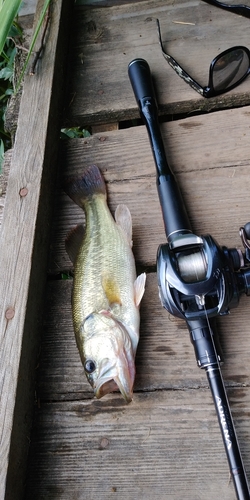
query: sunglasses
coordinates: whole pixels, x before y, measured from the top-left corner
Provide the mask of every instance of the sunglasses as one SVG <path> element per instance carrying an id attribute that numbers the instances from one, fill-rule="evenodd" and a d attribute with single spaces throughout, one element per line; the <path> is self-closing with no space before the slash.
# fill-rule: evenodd
<path id="1" fill-rule="evenodd" d="M 213 59 L 210 65 L 209 74 L 209 81 L 207 86 L 203 87 L 190 76 L 178 63 L 173 57 L 165 52 L 163 45 L 160 28 L 160 24 L 158 19 L 156 19 L 158 29 L 158 33 L 162 54 L 169 64 L 183 80 L 187 83 L 202 96 L 207 98 L 216 96 L 225 93 L 239 85 L 248 75 L 250 72 L 250 53 L 249 49 L 243 46 L 236 46 L 226 50 Z M 216 0 L 204 0 L 210 4 L 217 5 L 222 8 L 227 8 L 242 15 L 242 9 L 244 9 L 245 17 L 250 17 L 250 8 L 243 6 L 229 6 L 222 4 Z"/>

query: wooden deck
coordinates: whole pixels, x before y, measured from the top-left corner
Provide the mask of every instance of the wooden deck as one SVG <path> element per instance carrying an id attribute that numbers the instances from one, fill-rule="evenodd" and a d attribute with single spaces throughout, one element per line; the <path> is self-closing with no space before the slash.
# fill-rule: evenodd
<path id="1" fill-rule="evenodd" d="M 248 45 L 249 20 L 207 5 L 200 0 L 154 0 L 131 2 L 99 2 L 100 6 L 76 6 L 70 22 L 72 28 L 68 52 L 60 60 L 66 60 L 68 86 L 63 105 L 60 100 L 55 112 L 60 116 L 60 126 L 89 126 L 93 132 L 90 137 L 59 142 L 58 164 L 53 164 L 54 154 L 48 159 L 39 152 L 39 169 L 46 164 L 46 174 L 40 185 L 50 187 L 45 203 L 54 209 L 50 242 L 43 238 L 42 229 L 47 232 L 47 209 L 38 219 L 39 229 L 32 226 L 36 261 L 39 267 L 39 247 L 50 246 L 49 263 L 32 277 L 30 294 L 42 294 L 47 269 L 46 297 L 41 321 L 42 337 L 38 364 L 25 361 L 24 348 L 33 357 L 26 334 L 18 350 L 23 378 L 27 364 L 37 382 L 32 434 L 24 437 L 31 443 L 26 477 L 23 500 L 152 500 L 206 500 L 215 498 L 234 500 L 235 496 L 213 403 L 205 372 L 198 368 L 185 323 L 170 316 L 161 306 L 158 295 L 155 261 L 158 245 L 166 241 L 155 181 L 155 167 L 146 130 L 143 125 L 132 126 L 139 115 L 127 73 L 128 64 L 133 58 L 142 57 L 148 61 L 153 75 L 163 122 L 161 126 L 168 159 L 182 190 L 194 232 L 198 234 L 210 234 L 222 245 L 240 248 L 239 227 L 250 220 L 249 202 L 250 136 L 250 78 L 233 91 L 213 99 L 204 99 L 182 81 L 163 59 L 158 42 L 155 18 L 160 18 L 163 39 L 169 52 L 203 85 L 207 84 L 209 63 L 218 53 L 233 45 Z M 141 305 L 141 334 L 136 361 L 137 371 L 133 402 L 127 406 L 119 394 L 111 394 L 100 400 L 96 400 L 86 380 L 74 339 L 71 315 L 71 299 L 72 279 L 59 279 L 64 274 L 72 275 L 72 267 L 64 248 L 65 238 L 70 229 L 83 220 L 83 212 L 60 190 L 61 178 L 66 173 L 78 173 L 88 164 L 97 164 L 105 176 L 111 211 L 121 202 L 127 204 L 132 214 L 134 251 L 138 269 L 147 271 L 146 292 Z M 244 295 L 238 308 L 217 321 L 225 360 L 222 370 L 246 470 L 250 481 L 249 300 Z M 19 500 L 17 480 L 25 464 L 18 436 L 23 433 L 25 414 L 18 419 L 15 411 L 6 490 L 0 500 Z M 52 143 L 43 137 L 41 148 L 51 151 Z M 47 101 L 46 113 L 51 114 L 50 94 L 43 96 Z M 40 204 L 34 199 L 33 210 L 39 211 L 44 198 L 40 196 Z M 67 2 L 58 2 L 56 18 L 60 18 L 60 10 Z M 38 144 L 40 138 L 30 130 L 30 138 Z M 63 10 L 62 26 L 70 21 Z M 56 142 L 57 137 L 50 124 L 49 131 Z M 33 311 L 41 311 L 41 299 Z M 15 178 L 12 166 L 10 172 L 11 183 Z M 26 262 L 24 253 L 18 271 Z M 60 30 L 52 14 L 58 34 L 60 40 Z M 35 317 L 29 331 L 34 333 Z M 13 303 L 6 299 L 5 309 Z M 26 218 L 21 218 L 23 232 Z M 29 295 L 29 312 L 33 303 Z M 3 219 L 3 232 L 8 233 Z M 45 262 L 45 247 L 41 259 Z M 55 89 L 52 81 L 46 83 Z"/>

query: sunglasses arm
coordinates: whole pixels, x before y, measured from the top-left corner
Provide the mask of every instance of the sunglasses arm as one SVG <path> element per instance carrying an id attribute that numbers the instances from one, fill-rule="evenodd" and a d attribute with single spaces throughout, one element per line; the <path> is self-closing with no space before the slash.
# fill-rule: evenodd
<path id="1" fill-rule="evenodd" d="M 161 48 L 162 54 L 165 59 L 171 67 L 178 75 L 181 78 L 197 92 L 201 95 L 204 96 L 204 91 L 203 87 L 199 85 L 199 83 L 194 80 L 178 63 L 173 57 L 165 52 L 162 41 L 160 27 L 159 19 L 156 19 L 157 26 L 158 30 L 159 42 Z"/>
<path id="2" fill-rule="evenodd" d="M 202 0 L 209 4 L 215 6 L 236 14 L 243 16 L 243 17 L 250 18 L 250 7 L 249 7 L 245 5 L 230 5 L 222 3 L 216 0 Z"/>

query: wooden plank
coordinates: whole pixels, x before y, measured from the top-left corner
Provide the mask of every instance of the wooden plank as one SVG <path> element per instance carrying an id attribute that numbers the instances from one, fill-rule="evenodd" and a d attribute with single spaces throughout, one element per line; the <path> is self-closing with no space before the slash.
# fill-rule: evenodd
<path id="1" fill-rule="evenodd" d="M 118 130 L 119 128 L 119 124 L 117 123 L 108 123 L 104 124 L 100 124 L 94 125 L 91 127 L 92 131 L 92 134 L 100 133 L 113 130 Z"/>
<path id="2" fill-rule="evenodd" d="M 86 5 L 98 7 L 105 7 L 121 5 L 123 3 L 135 3 L 142 2 L 145 0 L 76 0 L 76 5 L 80 6 L 82 5 L 86 6 Z"/>
<path id="3" fill-rule="evenodd" d="M 155 273 L 148 273 L 147 277 L 146 288 L 141 307 L 141 318 L 140 339 L 136 359 L 136 369 L 135 392 L 178 389 L 195 389 L 208 386 L 207 379 L 205 373 L 197 367 L 193 349 L 185 322 L 172 317 L 161 305 L 158 295 L 157 278 Z M 42 351 L 39 363 L 39 378 L 37 386 L 37 398 L 42 401 L 63 401 L 93 398 L 93 392 L 85 376 L 75 341 L 72 323 L 71 302 L 72 280 L 52 281 L 48 283 L 46 305 L 46 318 L 44 322 Z M 248 297 L 242 297 L 239 307 L 231 312 L 231 316 L 218 319 L 218 330 L 224 356 L 223 375 L 228 386 L 248 386 L 249 374 L 248 362 L 249 354 L 249 338 L 247 334 L 247 325 L 249 321 Z"/>
<path id="4" fill-rule="evenodd" d="M 165 123 L 161 126 L 168 159 L 181 187 L 193 227 L 197 234 L 212 234 L 222 244 L 231 247 L 240 246 L 238 228 L 249 220 L 249 211 L 247 201 L 249 196 L 248 175 L 250 161 L 249 146 L 249 107 L 244 107 Z M 134 250 L 137 262 L 140 266 L 154 266 L 158 245 L 166 241 L 159 202 L 155 184 L 155 167 L 145 126 L 140 126 L 114 132 L 100 133 L 84 139 L 71 140 L 63 143 L 61 158 L 61 171 L 73 174 L 81 172 L 83 167 L 90 164 L 97 164 L 103 172 L 107 183 L 110 207 L 113 212 L 118 203 L 126 203 L 131 210 L 134 230 Z M 65 251 L 64 241 L 69 230 L 83 220 L 83 211 L 58 189 L 49 269 L 52 274 L 73 268 Z"/>
<path id="5" fill-rule="evenodd" d="M 0 498 L 14 498 L 18 499 L 22 497 L 29 431 L 31 421 L 34 392 L 34 382 L 36 355 L 45 281 L 49 239 L 49 221 L 53 197 L 53 190 L 56 174 L 55 164 L 58 146 L 59 126 L 59 111 L 62 97 L 63 63 L 67 38 L 67 28 L 61 24 L 62 17 L 68 15 L 69 1 L 52 1 L 50 25 L 42 58 L 38 64 L 35 76 L 27 75 L 25 79 L 16 136 L 8 182 L 0 239 L 0 267 L 1 271 L 0 292 L 1 311 L 0 328 L 0 397 L 1 401 L 0 412 Z M 39 16 L 44 2 L 40 0 L 36 16 Z"/>
<path id="6" fill-rule="evenodd" d="M 155 171 L 145 126 L 133 129 L 95 133 L 91 138 L 64 143 L 61 152 L 61 174 L 81 172 L 83 166 L 94 162 L 102 169 L 108 186 L 109 202 L 112 212 L 119 201 L 127 203 L 131 210 L 134 223 L 134 250 L 138 267 L 146 268 L 148 273 L 147 286 L 141 309 L 141 335 L 136 361 L 137 370 L 134 401 L 128 407 L 116 393 L 100 401 L 94 400 L 92 390 L 86 382 L 74 339 L 71 316 L 71 280 L 48 282 L 37 392 L 37 404 L 25 500 L 42 499 L 80 500 L 102 498 L 136 499 L 203 500 L 219 497 L 223 500 L 230 500 L 235 498 L 213 405 L 204 372 L 198 369 L 185 323 L 170 317 L 159 303 L 155 267 L 155 257 L 158 244 L 166 241 L 155 185 Z M 231 95 L 211 101 L 200 100 L 175 74 L 160 57 L 152 19 L 153 14 L 161 16 L 171 53 L 189 65 L 188 55 L 192 54 L 189 68 L 197 79 L 204 79 L 204 69 L 227 41 L 226 32 L 230 29 L 232 44 L 243 43 L 245 21 L 195 0 L 190 3 L 143 2 L 103 9 L 84 9 L 74 25 L 77 34 L 70 57 L 73 62 L 70 87 L 70 106 L 66 116 L 69 124 L 103 123 L 138 115 L 127 75 L 127 64 L 133 57 L 142 56 L 150 62 L 155 76 L 162 112 L 228 106 L 233 103 L 246 102 L 247 81 Z M 169 159 L 183 191 L 194 230 L 199 234 L 209 232 L 225 245 L 239 246 L 238 227 L 248 219 L 249 125 L 249 108 L 225 111 L 164 124 L 162 128 Z M 248 320 L 247 297 L 242 297 L 240 307 L 218 322 L 225 359 L 223 369 L 243 456 L 248 474 L 250 470 L 248 357 L 249 341 L 246 331 Z M 83 212 L 58 190 L 58 198 L 54 222 L 50 270 L 52 274 L 72 269 L 64 249 L 64 238 L 69 229 L 83 219 Z M 175 25 L 174 20 L 191 20 L 193 15 L 196 25 Z"/>
<path id="7" fill-rule="evenodd" d="M 51 281 L 48 286 L 44 338 L 39 370 L 38 401 L 25 500 L 59 498 L 63 500 L 104 498 L 109 500 L 114 495 L 120 499 L 205 500 L 209 498 L 234 499 L 235 493 L 229 475 L 225 454 L 205 373 L 197 368 L 193 351 L 185 323 L 170 317 L 159 303 L 156 274 L 149 271 L 141 311 L 141 335 L 136 362 L 137 371 L 134 400 L 130 406 L 125 406 L 120 396 L 113 394 L 100 401 L 95 400 L 85 378 L 74 340 L 70 307 L 71 281 Z M 239 245 L 238 226 L 248 220 L 248 187 L 249 153 L 248 126 L 249 107 L 163 124 L 163 133 L 169 159 L 182 188 L 194 228 L 199 233 L 211 232 L 221 243 L 231 246 Z M 155 172 L 145 127 L 98 134 L 83 140 L 69 141 L 62 153 L 61 174 L 81 172 L 83 164 L 97 163 L 103 171 L 108 184 L 109 200 L 112 211 L 118 202 L 126 202 L 131 209 L 134 222 L 134 237 L 136 262 L 150 271 L 155 262 L 156 247 L 165 239 L 155 184 Z M 219 320 L 219 329 L 225 360 L 222 370 L 226 383 L 231 407 L 248 476 L 250 471 L 249 452 L 249 381 L 248 364 L 249 340 L 246 334 L 248 319 L 248 297 L 242 297 L 240 305 L 231 315 Z M 53 239 L 53 272 L 61 272 L 67 262 L 63 248 L 63 232 L 83 218 L 82 212 L 61 193 L 53 233 L 61 234 L 61 249 L 64 263 Z"/>
<path id="8" fill-rule="evenodd" d="M 69 62 L 69 93 L 65 109 L 65 125 L 90 125 L 97 123 L 120 121 L 138 117 L 138 111 L 127 73 L 128 64 L 134 58 L 141 57 L 147 60 L 154 76 L 161 114 L 178 114 L 212 110 L 220 108 L 250 104 L 249 79 L 231 92 L 212 99 L 203 98 L 178 77 L 162 56 L 158 40 L 155 18 L 160 18 L 163 40 L 167 50 L 184 68 L 194 78 L 202 85 L 207 86 L 209 66 L 214 57 L 224 50 L 235 45 L 248 45 L 248 19 L 229 13 L 224 10 L 211 6 L 200 0 L 179 0 L 173 3 L 172 0 L 148 0 L 143 2 L 128 3 L 108 8 L 89 8 L 76 9 L 73 23 L 72 46 Z"/>
<path id="9" fill-rule="evenodd" d="M 132 403 L 127 406 L 115 395 L 107 396 L 105 401 L 90 400 L 81 402 L 47 403 L 37 410 L 37 415 L 30 462 L 29 477 L 25 500 L 50 500 L 54 499 L 67 500 L 94 500 L 100 497 L 104 500 L 115 498 L 121 500 L 150 500 L 154 498 L 161 500 L 205 500 L 216 498 L 223 500 L 235 500 L 234 488 L 229 476 L 228 467 L 209 389 L 198 389 L 186 391 L 160 391 L 136 394 Z M 230 396 L 239 439 L 246 468 L 249 476 L 250 466 L 249 414 L 250 396 L 249 387 L 229 389 Z"/>
<path id="10" fill-rule="evenodd" d="M 19 18 L 23 19 L 22 18 L 23 16 L 32 15 L 34 16 L 37 6 L 37 0 L 25 0 L 22 3 L 19 13 Z"/>
<path id="11" fill-rule="evenodd" d="M 8 150 L 5 154 L 4 162 L 3 163 L 2 170 L 0 174 L 0 232 L 1 230 L 1 226 L 4 208 L 5 199 L 7 186 L 8 179 L 11 161 L 12 154 L 12 150 Z"/>

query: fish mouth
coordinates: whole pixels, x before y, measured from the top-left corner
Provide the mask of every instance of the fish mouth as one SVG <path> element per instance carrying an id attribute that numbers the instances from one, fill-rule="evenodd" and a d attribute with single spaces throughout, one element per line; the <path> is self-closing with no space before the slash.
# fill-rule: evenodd
<path id="1" fill-rule="evenodd" d="M 114 392 L 120 391 L 123 397 L 127 403 L 131 402 L 133 397 L 133 393 L 132 388 L 125 388 L 123 384 L 121 382 L 118 377 L 114 377 L 114 378 L 107 380 L 109 381 L 103 382 L 101 380 L 101 384 L 96 388 L 95 392 L 95 396 L 99 399 L 109 393 Z"/>
<path id="2" fill-rule="evenodd" d="M 113 366 L 108 365 L 108 360 L 103 360 L 102 365 L 99 376 L 94 389 L 95 395 L 98 399 L 111 392 L 120 391 L 120 392 L 127 403 L 131 402 L 133 397 L 133 386 L 135 374 L 135 370 L 133 358 L 129 363 L 126 354 L 123 352 L 119 354 L 119 359 L 117 359 Z"/>

